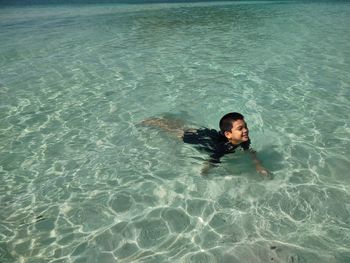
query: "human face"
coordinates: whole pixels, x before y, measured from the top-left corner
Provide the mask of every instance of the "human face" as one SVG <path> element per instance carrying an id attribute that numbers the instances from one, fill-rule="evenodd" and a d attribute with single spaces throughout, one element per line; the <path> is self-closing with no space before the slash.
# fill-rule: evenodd
<path id="1" fill-rule="evenodd" d="M 243 120 L 237 120 L 233 122 L 231 131 L 227 131 L 224 133 L 229 142 L 235 145 L 245 142 L 249 140 L 249 131 L 246 122 Z"/>

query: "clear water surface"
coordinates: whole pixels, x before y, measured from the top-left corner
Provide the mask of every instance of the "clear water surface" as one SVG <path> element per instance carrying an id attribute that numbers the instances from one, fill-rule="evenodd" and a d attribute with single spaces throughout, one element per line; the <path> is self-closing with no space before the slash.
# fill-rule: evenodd
<path id="1" fill-rule="evenodd" d="M 350 120 L 350 4 L 345 2 L 217 2 L 213 3 L 74 5 L 66 5 L 1 7 L 0 12 L 0 229 L 0 262 L 252 262 L 298 262 L 317 263 L 350 262 Z M 140 125 L 147 118 L 167 115 L 187 122 L 194 126 L 217 128 L 219 118 L 228 111 L 241 111 L 245 116 L 250 128 L 253 145 L 264 164 L 274 175 L 273 180 L 266 180 L 256 173 L 250 161 L 242 153 L 226 156 L 219 167 L 212 169 L 206 177 L 199 174 L 207 156 L 162 131 Z"/>

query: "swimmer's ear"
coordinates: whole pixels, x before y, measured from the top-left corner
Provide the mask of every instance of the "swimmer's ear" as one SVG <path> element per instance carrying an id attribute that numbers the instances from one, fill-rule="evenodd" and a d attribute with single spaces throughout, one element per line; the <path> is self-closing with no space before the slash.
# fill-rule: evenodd
<path id="1" fill-rule="evenodd" d="M 224 135 L 227 139 L 230 139 L 232 135 L 232 133 L 228 131 L 226 131 L 225 130 Z"/>

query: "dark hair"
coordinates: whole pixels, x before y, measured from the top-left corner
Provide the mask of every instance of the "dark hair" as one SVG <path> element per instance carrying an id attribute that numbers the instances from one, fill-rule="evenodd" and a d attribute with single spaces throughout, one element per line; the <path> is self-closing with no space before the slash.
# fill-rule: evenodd
<path id="1" fill-rule="evenodd" d="M 237 112 L 232 112 L 223 116 L 220 121 L 219 124 L 221 132 L 223 133 L 226 131 L 231 131 L 233 122 L 237 120 L 244 120 L 244 116 L 241 114 Z"/>

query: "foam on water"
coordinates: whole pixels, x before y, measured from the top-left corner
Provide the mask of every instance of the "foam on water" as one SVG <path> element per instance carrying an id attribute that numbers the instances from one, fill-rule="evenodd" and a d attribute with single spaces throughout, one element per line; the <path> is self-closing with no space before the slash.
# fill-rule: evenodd
<path id="1" fill-rule="evenodd" d="M 0 150 L 0 171 L 2 182 L 0 189 L 0 262 L 280 262 L 350 262 L 349 202 L 350 130 L 348 113 L 350 109 L 350 48 L 350 5 L 345 2 L 329 3 L 275 2 L 256 2 L 173 4 L 5 7 L 0 10 Z M 265 180 L 255 172 L 250 160 L 241 154 L 223 157 L 221 165 L 211 170 L 206 177 L 200 174 L 207 156 L 165 132 L 139 125 L 146 118 L 164 116 L 185 121 L 190 126 L 205 126 L 216 129 L 220 117 L 228 111 L 240 111 L 246 116 L 253 144 L 265 166 L 275 174 L 273 180 Z"/>

